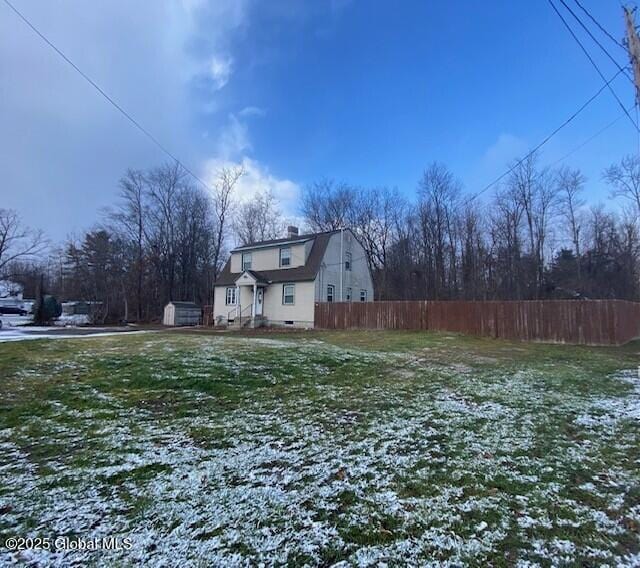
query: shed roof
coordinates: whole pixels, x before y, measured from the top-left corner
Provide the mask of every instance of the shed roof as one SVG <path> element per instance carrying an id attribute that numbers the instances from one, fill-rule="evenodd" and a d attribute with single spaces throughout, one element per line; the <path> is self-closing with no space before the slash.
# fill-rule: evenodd
<path id="1" fill-rule="evenodd" d="M 173 305 L 178 308 L 183 308 L 200 309 L 199 305 L 193 302 L 183 301 L 170 301 L 169 304 Z"/>

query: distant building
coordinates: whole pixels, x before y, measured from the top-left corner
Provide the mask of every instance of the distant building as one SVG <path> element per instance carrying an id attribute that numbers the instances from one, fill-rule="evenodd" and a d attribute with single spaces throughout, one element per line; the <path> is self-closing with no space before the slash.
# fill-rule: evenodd
<path id="1" fill-rule="evenodd" d="M 22 285 L 18 283 L 8 280 L 0 280 L 0 300 L 23 301 L 23 293 L 24 289 Z"/>
<path id="2" fill-rule="evenodd" d="M 172 301 L 167 304 L 164 309 L 163 325 L 168 326 L 183 326 L 198 325 L 201 320 L 201 307 L 192 302 Z"/>
<path id="3" fill-rule="evenodd" d="M 95 302 L 83 301 L 67 301 L 62 303 L 62 311 L 64 315 L 90 315 L 91 311 L 92 305 L 97 304 L 102 304 L 102 302 Z"/>
<path id="4" fill-rule="evenodd" d="M 21 284 L 7 280 L 0 280 L 0 314 L 12 314 L 23 315 L 29 312 L 28 306 L 26 306 L 23 297 L 23 287 Z"/>

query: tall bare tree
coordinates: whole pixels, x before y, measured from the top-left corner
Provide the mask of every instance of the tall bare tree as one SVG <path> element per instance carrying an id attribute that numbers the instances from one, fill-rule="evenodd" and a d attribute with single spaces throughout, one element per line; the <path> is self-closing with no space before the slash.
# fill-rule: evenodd
<path id="1" fill-rule="evenodd" d="M 234 167 L 223 167 L 218 172 L 212 196 L 213 200 L 213 211 L 215 226 L 215 237 L 212 244 L 213 248 L 212 263 L 212 284 L 216 279 L 221 268 L 221 260 L 224 252 L 225 242 L 233 210 L 234 199 L 233 192 L 242 176 L 246 173 L 242 166 L 236 166 Z"/>
<path id="2" fill-rule="evenodd" d="M 423 247 L 425 258 L 428 264 L 432 265 L 433 273 L 433 293 L 436 300 L 457 295 L 457 250 L 456 217 L 461 184 L 443 164 L 435 162 L 426 169 L 419 184 L 420 204 L 419 208 L 422 231 Z"/>
<path id="3" fill-rule="evenodd" d="M 114 210 L 109 212 L 109 217 L 123 236 L 130 244 L 134 251 L 135 261 L 130 268 L 135 284 L 135 303 L 137 320 L 143 320 L 143 290 L 145 270 L 145 245 L 148 239 L 147 217 L 148 213 L 147 201 L 149 188 L 149 181 L 147 176 L 143 171 L 129 169 L 119 182 L 119 201 Z"/>
<path id="4" fill-rule="evenodd" d="M 276 199 L 270 191 L 265 191 L 254 196 L 248 201 L 238 206 L 234 220 L 233 226 L 237 241 L 243 245 L 255 242 L 281 237 L 284 230 L 284 221 Z"/>
<path id="5" fill-rule="evenodd" d="M 612 186 L 612 197 L 621 197 L 631 202 L 635 210 L 636 219 L 640 219 L 640 156 L 636 155 L 628 155 L 622 159 L 619 164 L 615 164 L 606 169 L 603 177 Z"/>
<path id="6" fill-rule="evenodd" d="M 557 175 L 557 180 L 559 192 L 559 203 L 562 215 L 567 225 L 567 232 L 572 243 L 576 259 L 576 268 L 578 284 L 580 287 L 581 277 L 581 264 L 580 260 L 581 252 L 581 244 L 583 221 L 584 216 L 582 209 L 585 204 L 585 200 L 581 197 L 586 181 L 586 179 L 579 169 L 573 169 L 566 167 L 559 169 Z"/>
<path id="7" fill-rule="evenodd" d="M 16 211 L 8 209 L 4 209 L 0 208 L 0 273 L 11 263 L 20 260 L 32 259 L 43 252 L 46 246 L 47 242 L 42 231 L 38 230 L 34 230 L 24 225 Z"/>
<path id="8" fill-rule="evenodd" d="M 355 203 L 357 190 L 345 183 L 338 183 L 329 179 L 324 179 L 307 186 L 303 189 L 301 211 L 312 230 L 317 231 L 328 231 L 347 227 L 352 214 L 352 209 Z"/>
<path id="9" fill-rule="evenodd" d="M 550 222 L 555 214 L 557 202 L 557 186 L 549 169 L 539 169 L 538 164 L 538 158 L 537 154 L 532 154 L 514 164 L 506 182 L 510 191 L 519 201 L 522 208 L 529 248 L 528 253 L 534 296 L 538 297 L 541 292 L 544 271 L 546 247 L 548 243 L 550 230 Z"/>

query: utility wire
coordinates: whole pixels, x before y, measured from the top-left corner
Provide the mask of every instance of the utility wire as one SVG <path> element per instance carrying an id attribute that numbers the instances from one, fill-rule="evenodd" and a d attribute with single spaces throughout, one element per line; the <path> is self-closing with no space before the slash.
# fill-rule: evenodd
<path id="1" fill-rule="evenodd" d="M 124 109 L 93 80 L 84 72 L 41 32 L 8 0 L 4 0 L 5 4 L 36 34 L 66 62 L 107 101 L 115 108 L 149 139 L 165 154 L 175 162 L 206 189 L 210 189 L 210 186 L 202 179 L 185 166 L 183 162 L 173 154 L 152 134 L 145 128 L 129 113 Z"/>
<path id="2" fill-rule="evenodd" d="M 601 49 L 614 64 L 619 69 L 623 68 L 618 62 L 593 34 L 590 30 L 577 15 L 567 4 L 564 0 L 559 0 L 561 3 L 579 24 L 591 38 Z M 625 74 L 631 83 L 635 85 L 634 81 L 629 75 Z"/>
<path id="3" fill-rule="evenodd" d="M 624 50 L 627 51 L 623 43 L 617 39 L 602 26 L 598 21 L 584 6 L 579 0 L 574 0 L 577 5 L 598 28 L 609 38 L 617 45 Z"/>
<path id="4" fill-rule="evenodd" d="M 576 35 L 566 20 L 556 7 L 552 0 L 547 0 L 575 41 L 577 42 L 581 49 L 589 60 L 607 86 L 614 97 L 636 130 L 640 132 L 640 130 L 622 102 L 611 86 L 598 66 L 580 40 Z"/>
<path id="5" fill-rule="evenodd" d="M 565 160 L 574 154 L 588 144 L 593 140 L 602 134 L 607 130 L 612 127 L 617 123 L 623 118 L 625 117 L 625 113 L 621 113 L 615 119 L 599 130 L 559 159 L 552 163 L 549 167 L 553 167 Z M 631 111 L 634 107 L 630 107 Z"/>
<path id="6" fill-rule="evenodd" d="M 182 161 L 172 153 L 152 134 L 145 128 L 129 113 L 124 109 L 41 32 L 8 0 L 3 0 L 6 5 L 37 35 L 67 63 L 104 98 L 160 149 L 164 153 L 207 189 L 211 189 L 208 184 L 184 165 Z M 640 134 L 639 129 L 609 84 L 626 68 L 621 68 L 608 82 L 593 60 L 551 0 L 549 0 L 551 6 L 583 50 L 602 78 L 606 83 L 572 115 L 526 155 L 500 176 L 466 201 L 465 204 L 475 199 L 487 191 L 510 173 L 526 159 L 532 155 L 552 138 L 558 132 L 567 125 L 608 87 L 623 109 L 625 113 Z"/>
<path id="7" fill-rule="evenodd" d="M 592 102 L 619 76 L 622 71 L 618 71 L 615 75 L 599 88 L 600 89 L 584 103 L 569 117 L 523 157 L 519 160 L 511 167 L 482 189 L 462 203 L 463 206 L 469 203 L 490 189 L 515 170 L 517 167 L 534 154 L 561 130 L 570 123 Z"/>

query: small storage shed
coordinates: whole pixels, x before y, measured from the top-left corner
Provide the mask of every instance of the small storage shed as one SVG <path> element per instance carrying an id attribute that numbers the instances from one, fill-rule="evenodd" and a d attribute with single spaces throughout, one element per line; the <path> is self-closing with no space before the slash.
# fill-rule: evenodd
<path id="1" fill-rule="evenodd" d="M 201 307 L 192 302 L 176 301 L 172 301 L 167 304 L 164 309 L 163 325 L 168 326 L 177 326 L 198 325 L 201 320 Z"/>

